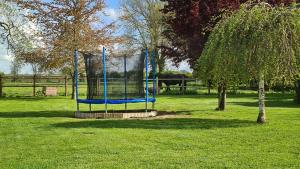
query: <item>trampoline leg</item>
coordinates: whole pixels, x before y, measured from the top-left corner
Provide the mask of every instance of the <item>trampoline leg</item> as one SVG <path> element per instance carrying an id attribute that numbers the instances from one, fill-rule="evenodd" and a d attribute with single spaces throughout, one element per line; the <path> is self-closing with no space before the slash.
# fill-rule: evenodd
<path id="1" fill-rule="evenodd" d="M 91 104 L 89 104 L 89 109 L 91 113 Z"/>
<path id="2" fill-rule="evenodd" d="M 127 114 L 127 103 L 125 103 L 125 111 Z"/>
<path id="3" fill-rule="evenodd" d="M 155 108 L 155 104 L 156 103 L 152 102 L 152 110 L 156 109 Z"/>
<path id="4" fill-rule="evenodd" d="M 107 104 L 105 104 L 105 112 L 107 115 Z"/>

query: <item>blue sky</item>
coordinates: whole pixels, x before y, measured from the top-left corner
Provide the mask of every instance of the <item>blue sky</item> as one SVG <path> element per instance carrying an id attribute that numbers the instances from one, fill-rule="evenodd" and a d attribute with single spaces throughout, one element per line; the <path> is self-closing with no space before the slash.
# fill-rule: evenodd
<path id="1" fill-rule="evenodd" d="M 122 0 L 108 0 L 104 1 L 106 2 L 106 13 L 108 13 L 110 15 L 108 19 L 113 19 L 120 14 L 119 9 L 120 9 L 121 1 Z"/>
<path id="2" fill-rule="evenodd" d="M 118 9 L 120 5 L 120 2 L 122 1 L 118 0 L 106 0 L 106 5 L 111 8 Z"/>

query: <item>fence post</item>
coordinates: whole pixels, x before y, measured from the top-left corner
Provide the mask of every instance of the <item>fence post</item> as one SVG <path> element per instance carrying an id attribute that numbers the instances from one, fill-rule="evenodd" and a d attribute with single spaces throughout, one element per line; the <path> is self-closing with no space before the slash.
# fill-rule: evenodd
<path id="1" fill-rule="evenodd" d="M 65 75 L 65 96 L 69 95 L 68 94 L 68 77 L 69 76 Z"/>
<path id="2" fill-rule="evenodd" d="M 2 91 L 3 86 L 3 82 L 2 78 L 3 78 L 2 74 L 0 74 L 0 97 L 4 96 L 3 95 L 3 91 L 2 93 L 3 89 Z"/>
<path id="3" fill-rule="evenodd" d="M 36 75 L 34 73 L 33 78 L 33 96 L 36 96 Z"/>

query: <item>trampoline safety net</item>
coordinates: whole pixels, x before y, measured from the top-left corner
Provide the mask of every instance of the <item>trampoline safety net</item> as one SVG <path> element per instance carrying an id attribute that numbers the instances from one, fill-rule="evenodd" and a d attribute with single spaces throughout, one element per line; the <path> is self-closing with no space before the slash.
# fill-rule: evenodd
<path id="1" fill-rule="evenodd" d="M 145 92 L 144 79 L 146 75 L 144 71 L 145 67 L 145 63 L 146 53 L 142 52 L 137 54 L 119 56 L 111 55 L 106 55 L 106 63 L 107 99 L 118 99 L 141 98 L 145 98 Z M 104 99 L 104 68 L 103 64 L 102 55 L 95 55 L 88 53 L 90 54 L 83 54 L 85 65 L 87 81 L 87 99 L 89 100 Z M 152 63 L 152 61 L 150 53 L 148 57 L 148 62 L 149 72 L 154 71 Z M 148 78 L 152 80 L 152 77 Z M 151 92 L 150 91 L 149 96 Z"/>

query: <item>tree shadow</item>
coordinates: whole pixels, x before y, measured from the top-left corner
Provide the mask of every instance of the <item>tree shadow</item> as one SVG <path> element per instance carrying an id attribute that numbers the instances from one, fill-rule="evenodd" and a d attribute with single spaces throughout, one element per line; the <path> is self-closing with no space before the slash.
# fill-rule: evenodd
<path id="1" fill-rule="evenodd" d="M 70 117 L 70 118 L 74 117 L 74 111 L 65 111 L 61 110 L 63 111 L 35 111 L 17 112 L 0 112 L 0 118 L 27 118 L 34 117 L 39 118 L 44 117 L 48 118 L 63 117 Z"/>
<path id="2" fill-rule="evenodd" d="M 266 107 L 273 107 L 290 108 L 300 108 L 300 105 L 294 102 L 293 99 L 284 97 L 283 98 L 275 97 L 269 97 L 265 99 L 265 103 Z M 242 106 L 251 107 L 258 107 L 258 101 L 254 102 L 229 102 L 229 103 Z"/>
<path id="3" fill-rule="evenodd" d="M 35 101 L 46 100 L 44 101 L 48 100 L 52 100 L 54 99 L 56 100 L 61 99 L 65 100 L 67 98 L 55 96 L 53 97 L 49 96 L 51 97 L 41 97 L 25 96 L 16 96 L 14 97 L 0 97 L 0 101 L 3 101 L 1 100 L 6 101 Z"/>
<path id="4" fill-rule="evenodd" d="M 210 119 L 188 118 L 170 118 L 168 119 L 157 119 L 145 120 L 141 119 L 119 120 L 98 120 L 88 121 L 68 122 L 53 124 L 50 126 L 61 128 L 117 128 L 130 129 L 128 128 L 135 129 L 202 129 L 225 128 L 234 128 L 247 127 L 252 126 L 257 124 L 253 121 L 233 119 L 229 120 L 225 119 Z"/>
<path id="5" fill-rule="evenodd" d="M 157 98 L 159 103 L 160 98 L 161 99 L 166 99 L 170 100 L 179 99 L 189 99 L 193 100 L 206 99 L 217 99 L 217 95 L 211 94 L 212 95 L 199 94 L 195 95 L 161 95 Z"/>
<path id="6" fill-rule="evenodd" d="M 181 110 L 171 111 L 159 110 L 158 112 L 158 116 L 169 115 L 192 115 L 193 112 L 197 112 L 200 110 Z"/>
<path id="7" fill-rule="evenodd" d="M 64 110 L 59 110 L 57 111 L 19 111 L 13 112 L 0 112 L 0 118 L 24 118 L 37 117 L 35 118 L 45 117 L 49 118 L 54 117 L 67 117 L 74 118 L 74 114 L 75 110 L 74 111 Z M 159 111 L 159 116 L 168 115 L 191 115 L 194 110 L 185 110 L 187 111 L 182 110 L 180 111 Z M 88 110 L 87 112 L 89 112 Z"/>
<path id="8" fill-rule="evenodd" d="M 161 95 L 162 98 L 167 98 L 174 99 L 174 97 L 176 98 L 180 98 L 180 99 L 184 98 L 189 99 L 199 99 L 203 98 L 210 99 L 215 99 L 219 96 L 215 93 L 211 93 L 213 94 L 203 94 L 187 95 Z M 228 98 L 251 98 L 256 99 L 258 96 L 258 94 L 254 93 L 240 93 L 236 94 L 228 94 Z"/>
<path id="9" fill-rule="evenodd" d="M 167 98 L 174 99 L 174 97 L 177 98 L 197 99 L 205 98 L 209 99 L 210 98 L 217 98 L 218 95 L 215 93 L 211 93 L 213 94 L 206 94 L 188 95 L 164 95 L 160 96 L 163 98 Z M 243 98 L 258 99 L 258 93 L 254 92 L 250 92 L 252 93 L 240 93 L 234 94 L 228 93 L 227 96 L 229 98 Z M 287 93 L 283 94 L 278 92 L 276 93 L 269 93 L 267 92 L 266 94 L 267 98 L 271 98 L 286 99 L 290 99 L 294 97 L 294 94 L 292 93 Z"/>

